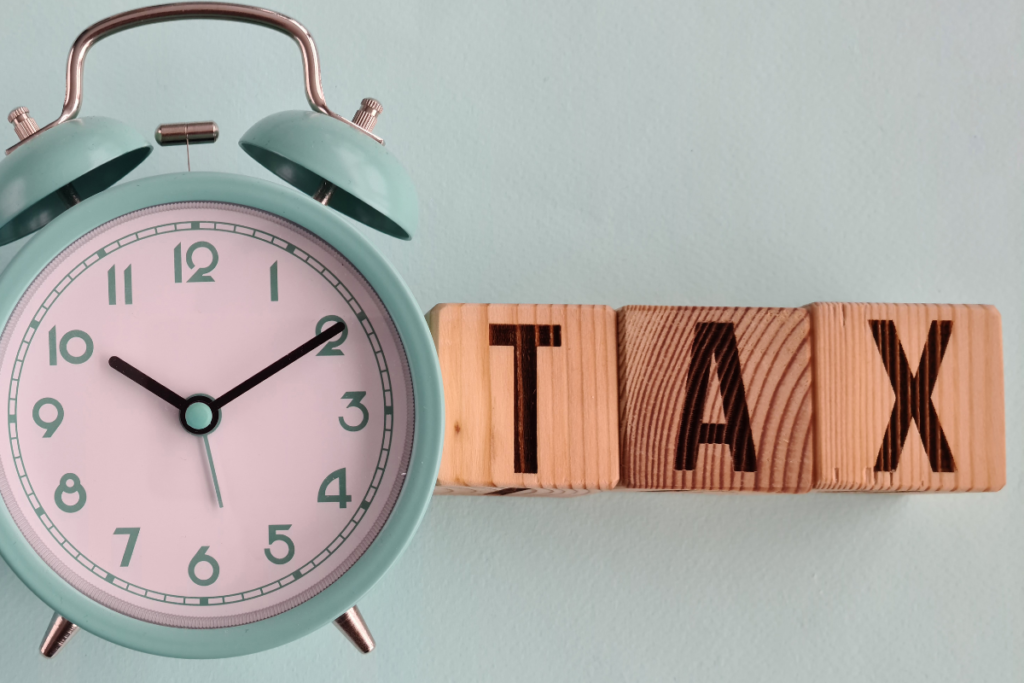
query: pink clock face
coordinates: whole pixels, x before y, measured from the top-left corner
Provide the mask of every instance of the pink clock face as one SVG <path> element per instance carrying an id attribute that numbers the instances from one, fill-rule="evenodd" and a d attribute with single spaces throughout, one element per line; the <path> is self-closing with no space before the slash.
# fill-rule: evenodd
<path id="1" fill-rule="evenodd" d="M 93 230 L 58 256 L 31 285 L 0 336 L 0 375 L 7 393 L 8 437 L 0 448 L 0 494 L 22 533 L 45 562 L 83 594 L 118 612 L 158 624 L 207 628 L 241 624 L 276 615 L 316 595 L 345 572 L 376 537 L 397 500 L 411 454 L 414 414 L 408 360 L 391 318 L 371 286 L 342 255 L 300 227 L 265 213 L 229 204 L 170 204 L 131 214 Z M 345 330 L 320 342 L 298 359 L 218 405 L 217 399 L 277 360 L 342 322 Z M 113 357 L 162 386 L 169 396 L 111 366 Z"/>

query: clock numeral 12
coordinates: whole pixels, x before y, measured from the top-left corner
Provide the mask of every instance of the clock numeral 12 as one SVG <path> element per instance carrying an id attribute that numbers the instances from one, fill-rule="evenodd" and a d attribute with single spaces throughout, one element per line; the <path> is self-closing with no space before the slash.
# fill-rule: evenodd
<path id="1" fill-rule="evenodd" d="M 117 305 L 116 270 L 116 266 L 112 266 L 107 270 L 108 290 L 108 305 Z M 133 302 L 132 281 L 132 269 L 130 265 L 124 269 L 124 303 L 131 306 Z"/>
<path id="2" fill-rule="evenodd" d="M 94 346 L 91 337 L 82 330 L 71 330 L 62 336 L 58 346 L 56 326 L 53 326 L 48 333 L 49 357 L 49 365 L 53 366 L 57 365 L 57 358 L 58 348 L 61 357 L 67 362 L 73 364 L 81 364 L 89 360 L 93 352 Z M 84 342 L 84 349 L 80 355 L 73 355 L 68 348 L 70 341 L 77 338 Z"/>
<path id="3" fill-rule="evenodd" d="M 136 544 L 140 530 L 139 526 L 134 528 L 116 528 L 113 535 L 128 535 L 128 540 L 126 546 L 120 565 L 122 567 L 128 567 L 130 563 Z"/>
<path id="4" fill-rule="evenodd" d="M 214 282 L 214 278 L 208 274 L 216 268 L 219 261 L 219 254 L 213 245 L 205 241 L 200 241 L 191 245 L 185 252 L 185 263 L 187 267 L 196 271 L 186 281 L 190 283 Z M 182 283 L 182 246 L 180 242 L 174 249 L 174 271 L 175 283 Z M 204 250 L 210 253 L 210 261 L 208 265 L 196 268 L 193 257 L 196 250 Z"/>

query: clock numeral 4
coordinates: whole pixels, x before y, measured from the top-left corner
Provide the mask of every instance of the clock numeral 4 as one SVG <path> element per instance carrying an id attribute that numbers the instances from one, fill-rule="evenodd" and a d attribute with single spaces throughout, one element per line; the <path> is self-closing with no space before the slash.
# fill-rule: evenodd
<path id="1" fill-rule="evenodd" d="M 214 282 L 214 278 L 208 274 L 216 268 L 219 261 L 219 254 L 213 245 L 205 241 L 200 241 L 191 245 L 185 252 L 185 265 L 194 271 L 186 282 L 193 283 Z M 182 246 L 180 242 L 174 249 L 174 269 L 175 283 L 181 283 L 183 275 L 182 262 Z M 209 262 L 206 266 L 196 267 L 194 259 L 195 252 L 200 250 L 208 252 L 209 256 Z"/>
<path id="2" fill-rule="evenodd" d="M 291 524 L 286 525 L 269 525 L 268 533 L 270 546 L 279 541 L 285 543 L 287 551 L 284 557 L 276 557 L 271 551 L 269 547 L 264 550 L 266 556 L 269 561 L 275 564 L 282 565 L 287 563 L 292 560 L 295 554 L 295 547 L 294 543 L 291 539 L 280 532 L 290 530 Z"/>
<path id="3" fill-rule="evenodd" d="M 320 486 L 317 499 L 317 503 L 338 503 L 339 508 L 346 508 L 348 503 L 352 500 L 351 496 L 347 494 L 346 477 L 346 469 L 342 468 L 329 474 L 323 481 Z M 332 481 L 338 480 L 338 494 L 329 494 L 328 489 Z"/>
<path id="4" fill-rule="evenodd" d="M 108 304 L 112 306 L 117 305 L 116 266 L 112 266 L 107 270 L 108 292 Z M 132 269 L 130 265 L 123 270 L 124 288 L 124 301 L 125 305 L 132 305 L 133 301 L 132 278 Z"/>
<path id="5" fill-rule="evenodd" d="M 358 424 L 352 425 L 348 424 L 343 416 L 339 416 L 339 422 L 346 431 L 354 432 L 362 430 L 368 422 L 369 416 L 368 410 L 361 402 L 367 392 L 358 392 L 354 391 L 345 393 L 341 398 L 350 400 L 347 407 L 358 409 L 361 414 L 361 418 Z"/>
<path id="6" fill-rule="evenodd" d="M 213 584 L 219 576 L 219 563 L 211 556 L 206 553 L 210 546 L 203 546 L 199 550 L 193 557 L 189 565 L 188 570 L 189 578 L 196 584 L 200 586 L 208 586 Z M 204 579 L 197 576 L 196 571 L 197 565 L 206 563 L 211 569 L 209 577 Z"/>
<path id="7" fill-rule="evenodd" d="M 126 546 L 120 565 L 122 567 L 128 567 L 132 557 L 140 531 L 139 527 L 133 528 L 116 528 L 113 535 L 128 535 L 128 540 Z"/>
<path id="8" fill-rule="evenodd" d="M 64 419 L 64 411 L 60 402 L 52 398 L 43 398 L 36 402 L 33 408 L 32 414 L 34 422 L 40 427 L 44 429 L 43 438 L 50 438 L 56 431 Z M 51 420 L 45 420 L 42 415 L 42 409 L 46 406 L 53 406 L 56 410 L 55 417 Z"/>
<path id="9" fill-rule="evenodd" d="M 324 346 L 317 354 L 319 356 L 340 356 L 345 354 L 338 348 L 346 341 L 348 334 L 348 328 L 347 324 L 336 340 L 329 341 Z M 328 315 L 323 317 L 317 322 L 315 334 L 318 335 L 322 333 L 325 328 L 337 323 L 343 323 L 344 321 L 341 317 L 334 315 Z"/>
<path id="10" fill-rule="evenodd" d="M 55 503 L 59 509 L 67 513 L 73 513 L 82 509 L 86 503 L 87 497 L 86 491 L 82 485 L 78 476 L 73 473 L 67 473 L 61 477 L 61 480 L 54 494 L 54 499 Z M 64 495 L 77 496 L 77 499 L 72 504 L 65 503 Z"/>
<path id="11" fill-rule="evenodd" d="M 49 359 L 49 365 L 53 366 L 57 365 L 58 349 L 61 358 L 72 364 L 83 364 L 93 355 L 94 344 L 90 336 L 82 330 L 72 330 L 63 335 L 58 345 L 56 327 L 52 327 L 48 333 Z M 77 355 L 70 349 L 70 342 L 76 339 L 82 341 L 85 345 Z"/>

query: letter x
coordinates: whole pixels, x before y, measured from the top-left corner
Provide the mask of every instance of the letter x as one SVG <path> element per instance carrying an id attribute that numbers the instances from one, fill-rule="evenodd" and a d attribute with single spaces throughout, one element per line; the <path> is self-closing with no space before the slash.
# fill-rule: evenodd
<path id="1" fill-rule="evenodd" d="M 876 462 L 875 471 L 895 471 L 912 421 L 916 423 L 933 472 L 955 472 L 954 459 L 930 396 L 939 375 L 939 369 L 952 332 L 953 321 L 932 321 L 916 374 L 912 373 L 893 320 L 869 320 L 871 330 L 895 395 L 895 400 L 889 423 Z"/>

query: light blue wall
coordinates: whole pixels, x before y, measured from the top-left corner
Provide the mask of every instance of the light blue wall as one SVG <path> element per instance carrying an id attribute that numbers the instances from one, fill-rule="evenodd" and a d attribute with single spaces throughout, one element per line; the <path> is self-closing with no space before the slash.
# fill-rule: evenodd
<path id="1" fill-rule="evenodd" d="M 346 114 L 370 94 L 386 105 L 379 131 L 411 172 L 422 197 L 422 233 L 412 244 L 370 236 L 397 266 L 426 310 L 437 302 L 560 302 L 795 306 L 818 300 L 985 302 L 1000 307 L 1005 335 L 1008 483 L 997 495 L 812 495 L 784 497 L 610 493 L 578 500 L 436 499 L 419 534 L 398 564 L 360 603 L 380 646 L 375 655 L 359 657 L 332 627 L 278 650 L 236 660 L 188 663 L 141 655 L 82 634 L 52 663 L 35 653 L 50 612 L 0 563 L 0 681 L 444 681 L 448 680 L 1017 681 L 1024 679 L 1024 484 L 1021 456 L 1024 365 L 1024 5 L 1018 2 L 742 2 L 634 2 L 304 1 L 274 3 L 311 27 L 321 49 L 328 103 Z M 149 133 L 160 122 L 214 118 L 223 130 L 220 144 L 193 150 L 193 168 L 267 176 L 233 144 L 249 125 L 273 111 L 304 107 L 297 50 L 283 37 L 243 25 L 192 23 L 147 28 L 100 44 L 89 58 L 84 114 L 111 114 Z M 5 2 L 0 20 L 0 107 L 29 106 L 42 124 L 60 111 L 66 50 L 81 28 L 135 3 L 116 0 L 56 1 Z M 142 174 L 184 170 L 183 149 L 156 150 Z M 1 267 L 16 251 L 0 249 Z"/>

